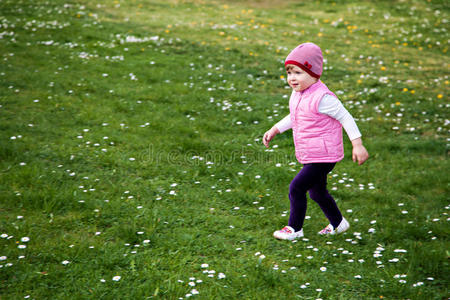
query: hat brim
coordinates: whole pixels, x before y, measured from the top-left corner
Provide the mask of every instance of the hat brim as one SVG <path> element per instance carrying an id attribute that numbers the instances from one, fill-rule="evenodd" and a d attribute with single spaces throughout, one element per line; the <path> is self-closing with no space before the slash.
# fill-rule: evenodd
<path id="1" fill-rule="evenodd" d="M 286 61 L 285 62 L 285 66 L 290 65 L 288 64 L 297 66 L 306 72 L 311 76 L 318 79 L 320 78 L 320 75 L 317 74 L 313 72 L 308 68 L 304 65 L 296 61 L 292 60 L 288 60 Z"/>

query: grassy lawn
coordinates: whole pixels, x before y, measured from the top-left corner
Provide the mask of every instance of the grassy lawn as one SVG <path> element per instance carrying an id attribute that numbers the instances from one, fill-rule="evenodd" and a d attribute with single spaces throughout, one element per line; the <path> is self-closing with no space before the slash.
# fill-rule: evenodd
<path id="1" fill-rule="evenodd" d="M 93 0 L 0 0 L 0 299 L 319 299 L 443 299 L 448 297 L 449 273 L 449 100 L 448 26 L 450 7 L 447 1 L 336 1 Z M 346 158 L 335 167 L 328 180 L 329 189 L 352 228 L 343 235 L 322 238 L 316 233 L 328 223 L 317 204 L 310 200 L 304 227 L 305 238 L 292 242 L 274 240 L 271 233 L 287 224 L 289 213 L 288 186 L 302 166 L 295 159 L 291 130 L 276 137 L 268 150 L 261 143 L 263 133 L 289 113 L 288 100 L 291 91 L 286 82 L 283 61 L 292 48 L 308 40 L 321 46 L 325 59 L 323 80 L 356 119 L 371 158 L 361 167 L 351 161 L 351 145 L 344 133 Z"/>

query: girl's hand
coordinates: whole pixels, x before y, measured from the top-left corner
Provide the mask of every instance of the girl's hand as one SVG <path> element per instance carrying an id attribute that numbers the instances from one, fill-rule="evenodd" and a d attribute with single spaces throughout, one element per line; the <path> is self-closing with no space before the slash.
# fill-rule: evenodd
<path id="1" fill-rule="evenodd" d="M 358 162 L 359 165 L 363 164 L 367 159 L 368 159 L 369 155 L 366 149 L 362 144 L 362 142 L 361 138 L 359 138 L 352 141 L 353 149 L 352 154 L 352 158 L 354 162 Z"/>
<path id="2" fill-rule="evenodd" d="M 266 147 L 267 148 L 269 147 L 269 143 L 276 135 L 280 133 L 278 129 L 274 126 L 264 134 L 263 139 L 263 143 Z"/>

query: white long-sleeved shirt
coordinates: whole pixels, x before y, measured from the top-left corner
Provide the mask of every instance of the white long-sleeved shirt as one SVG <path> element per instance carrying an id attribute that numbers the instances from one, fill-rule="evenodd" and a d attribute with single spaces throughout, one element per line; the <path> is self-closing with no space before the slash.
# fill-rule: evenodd
<path id="1" fill-rule="evenodd" d="M 341 102 L 335 97 L 331 95 L 327 94 L 321 99 L 319 104 L 318 111 L 323 114 L 327 115 L 335 119 L 340 122 L 347 134 L 350 140 L 356 139 L 362 136 L 353 118 L 349 112 L 345 108 Z M 290 114 L 274 125 L 281 133 L 287 130 L 292 128 Z"/>

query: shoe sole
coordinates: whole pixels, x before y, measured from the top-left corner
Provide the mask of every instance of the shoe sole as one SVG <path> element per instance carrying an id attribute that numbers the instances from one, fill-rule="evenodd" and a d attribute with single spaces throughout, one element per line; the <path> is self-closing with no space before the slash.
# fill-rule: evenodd
<path id="1" fill-rule="evenodd" d="M 304 236 L 303 234 L 299 235 L 297 235 L 291 238 L 287 237 L 285 238 L 276 236 L 275 232 L 273 235 L 276 239 L 281 240 L 294 240 L 298 238 L 300 238 Z"/>

